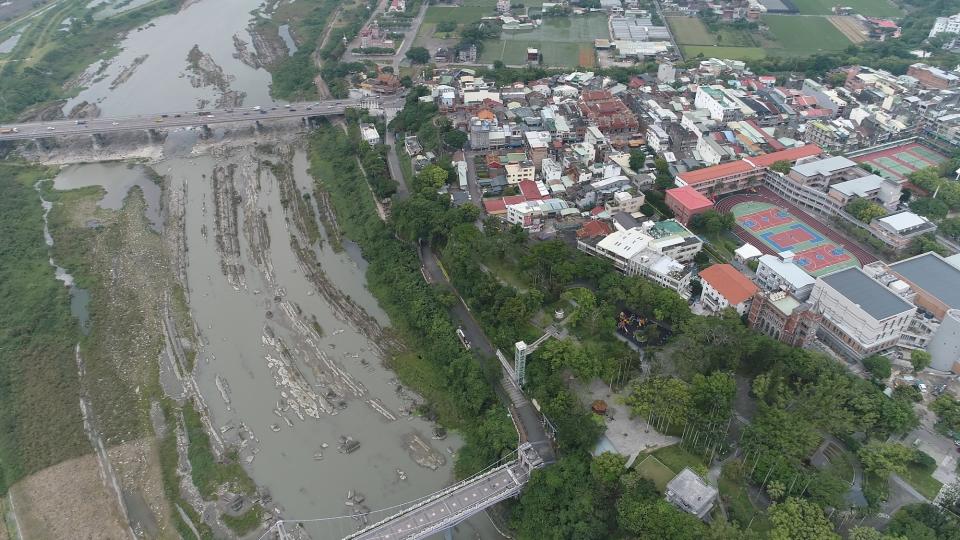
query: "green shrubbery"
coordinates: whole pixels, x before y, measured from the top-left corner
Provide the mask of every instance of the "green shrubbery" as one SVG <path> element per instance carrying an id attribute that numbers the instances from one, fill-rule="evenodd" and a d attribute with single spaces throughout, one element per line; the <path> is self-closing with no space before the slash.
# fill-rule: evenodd
<path id="1" fill-rule="evenodd" d="M 49 254 L 43 238 L 43 221 L 39 195 L 32 187 L 35 182 L 52 174 L 48 169 L 7 162 L 0 164 L 0 277 L 0 494 L 22 477 L 61 461 L 91 451 L 83 431 L 79 407 L 79 386 L 74 351 L 79 335 L 77 322 L 70 314 L 68 291 L 54 277 L 54 269 L 48 264 Z"/>

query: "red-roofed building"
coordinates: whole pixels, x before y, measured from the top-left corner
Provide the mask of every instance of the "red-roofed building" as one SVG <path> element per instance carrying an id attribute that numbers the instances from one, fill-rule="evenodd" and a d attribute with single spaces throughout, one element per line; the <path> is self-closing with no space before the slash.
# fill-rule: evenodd
<path id="1" fill-rule="evenodd" d="M 792 163 L 802 158 L 821 155 L 823 151 L 819 146 L 811 144 L 721 164 L 680 174 L 676 176 L 676 183 L 679 187 L 690 186 L 709 198 L 755 186 L 759 184 L 767 168 L 778 161 L 788 161 Z"/>
<path id="2" fill-rule="evenodd" d="M 544 198 L 539 189 L 535 181 L 529 180 L 523 180 L 518 183 L 519 190 L 526 200 L 538 200 Z"/>
<path id="3" fill-rule="evenodd" d="M 824 152 L 818 145 L 808 144 L 807 145 L 791 148 L 782 151 L 770 153 L 753 157 L 747 159 L 758 167 L 768 167 L 778 161 L 786 161 L 795 162 L 800 159 L 808 157 L 818 156 Z"/>
<path id="4" fill-rule="evenodd" d="M 518 204 L 526 201 L 526 198 L 522 195 L 516 195 L 512 196 L 508 196 L 497 199 L 483 199 L 484 210 L 491 215 L 503 215 L 507 213 L 506 207 L 509 205 Z"/>
<path id="5" fill-rule="evenodd" d="M 721 311 L 729 307 L 734 308 L 741 315 L 745 314 L 749 308 L 750 302 L 759 289 L 755 284 L 729 264 L 715 264 L 699 272 L 699 277 L 703 286 L 701 301 L 705 308 L 715 312 Z"/>
<path id="6" fill-rule="evenodd" d="M 677 220 L 685 225 L 689 224 L 690 219 L 694 216 L 705 212 L 713 208 L 713 202 L 692 187 L 687 186 L 667 190 L 666 193 L 665 203 L 673 212 Z"/>
<path id="7" fill-rule="evenodd" d="M 757 168 L 745 160 L 738 160 L 696 170 L 682 173 L 676 176 L 676 182 L 679 187 L 690 186 L 706 196 L 717 195 L 749 187 L 759 175 Z"/>
<path id="8" fill-rule="evenodd" d="M 633 112 L 617 97 L 605 90 L 587 90 L 580 95 L 579 106 L 583 115 L 605 135 L 612 136 L 636 132 L 639 128 L 639 122 Z"/>
<path id="9" fill-rule="evenodd" d="M 483 202 L 484 211 L 490 215 L 501 215 L 506 214 L 506 205 L 502 198 L 495 199 L 492 198 L 488 199 L 484 199 Z"/>
<path id="10" fill-rule="evenodd" d="M 613 232 L 612 228 L 605 221 L 593 220 L 585 223 L 582 226 L 576 233 L 577 239 L 585 239 L 599 237 L 605 237 Z"/>

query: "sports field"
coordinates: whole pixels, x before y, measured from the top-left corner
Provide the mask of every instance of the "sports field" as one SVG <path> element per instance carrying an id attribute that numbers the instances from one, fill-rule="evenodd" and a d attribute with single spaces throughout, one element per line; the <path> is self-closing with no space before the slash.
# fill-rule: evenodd
<path id="1" fill-rule="evenodd" d="M 753 200 L 737 203 L 729 210 L 734 214 L 737 223 L 750 237 L 751 243 L 760 248 L 767 247 L 762 251 L 777 253 L 790 250 L 794 253 L 794 262 L 808 273 L 815 277 L 846 268 L 860 265 L 856 257 L 843 247 L 838 245 L 818 232 L 814 227 L 800 220 L 786 209 L 765 201 Z"/>
<path id="2" fill-rule="evenodd" d="M 911 142 L 904 145 L 898 146 L 884 150 L 867 154 L 852 159 L 858 163 L 865 163 L 871 165 L 882 176 L 899 182 L 904 180 L 909 174 L 918 170 L 938 165 L 947 160 L 946 156 L 919 144 Z"/>
<path id="3" fill-rule="evenodd" d="M 902 11 L 889 0 L 844 0 L 840 5 L 851 7 L 855 13 L 866 16 L 881 17 L 897 17 L 902 15 Z M 834 0 L 791 0 L 801 14 L 808 15 L 831 15 L 833 6 L 838 5 L 838 2 Z"/>
<path id="4" fill-rule="evenodd" d="M 485 40 L 480 62 L 491 63 L 499 59 L 508 65 L 526 64 L 526 49 L 530 47 L 540 49 L 543 66 L 579 67 L 592 67 L 594 63 L 594 50 L 593 43 L 595 38 L 609 35 L 606 15 L 594 15 L 571 17 L 550 17 L 545 19 L 540 27 L 530 30 L 504 30 L 499 40 Z"/>

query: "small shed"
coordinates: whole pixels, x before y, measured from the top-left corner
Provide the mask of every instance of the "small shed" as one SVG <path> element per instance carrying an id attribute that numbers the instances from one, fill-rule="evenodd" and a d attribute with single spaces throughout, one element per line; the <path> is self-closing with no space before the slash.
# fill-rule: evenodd
<path id="1" fill-rule="evenodd" d="M 752 244 L 746 243 L 735 250 L 734 253 L 736 261 L 742 264 L 746 264 L 750 260 L 758 258 L 762 255 L 762 252 Z"/>
<path id="2" fill-rule="evenodd" d="M 684 469 L 666 485 L 666 499 L 677 507 L 702 519 L 709 513 L 718 497 L 718 490 L 704 481 L 701 477 L 688 468 Z"/>

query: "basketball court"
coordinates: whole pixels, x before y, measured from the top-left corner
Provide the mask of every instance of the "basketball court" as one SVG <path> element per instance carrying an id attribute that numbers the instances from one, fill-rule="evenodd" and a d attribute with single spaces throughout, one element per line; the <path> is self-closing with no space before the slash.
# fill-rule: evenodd
<path id="1" fill-rule="evenodd" d="M 834 272 L 848 267 L 859 266 L 859 260 L 842 246 L 827 238 L 813 227 L 796 217 L 788 210 L 766 201 L 750 200 L 733 205 L 730 209 L 739 225 L 746 234 L 744 240 L 748 241 L 763 251 L 775 253 L 790 251 L 794 252 L 794 262 L 814 277 Z"/>

